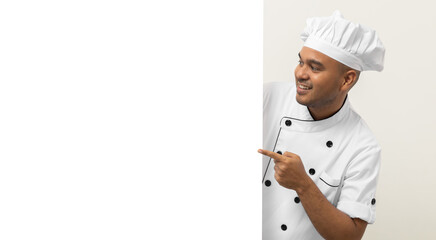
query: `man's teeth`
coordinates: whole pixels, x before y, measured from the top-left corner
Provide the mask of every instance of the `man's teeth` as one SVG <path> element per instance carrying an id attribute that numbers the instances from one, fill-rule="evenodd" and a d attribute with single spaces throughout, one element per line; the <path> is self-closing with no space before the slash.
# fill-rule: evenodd
<path id="1" fill-rule="evenodd" d="M 299 84 L 299 88 L 304 89 L 302 90 L 306 90 L 311 89 L 309 87 L 302 85 Z"/>

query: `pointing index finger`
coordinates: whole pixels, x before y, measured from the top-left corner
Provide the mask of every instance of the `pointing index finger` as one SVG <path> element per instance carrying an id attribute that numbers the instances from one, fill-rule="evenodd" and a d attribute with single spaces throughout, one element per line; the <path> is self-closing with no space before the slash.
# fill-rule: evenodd
<path id="1" fill-rule="evenodd" d="M 283 156 L 277 153 L 267 150 L 259 149 L 258 152 L 264 155 L 272 158 L 279 161 L 281 160 Z"/>

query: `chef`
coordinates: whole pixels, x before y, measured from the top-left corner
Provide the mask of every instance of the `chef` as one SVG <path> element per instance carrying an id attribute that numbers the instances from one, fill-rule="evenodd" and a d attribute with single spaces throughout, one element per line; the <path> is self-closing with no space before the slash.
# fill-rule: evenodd
<path id="1" fill-rule="evenodd" d="M 298 54 L 298 64 L 295 70 L 295 82 L 270 83 L 264 86 L 264 147 L 258 151 L 263 155 L 263 240 L 270 240 L 355 239 L 361 239 L 368 223 L 375 223 L 376 187 L 380 164 L 380 148 L 375 138 L 363 120 L 351 107 L 348 97 L 348 93 L 358 80 L 361 71 L 372 70 L 379 71 L 383 69 L 384 54 L 385 50 L 375 31 L 362 25 L 351 22 L 343 18 L 339 11 L 335 11 L 331 17 L 309 18 L 305 29 L 301 35 L 304 45 Z"/>

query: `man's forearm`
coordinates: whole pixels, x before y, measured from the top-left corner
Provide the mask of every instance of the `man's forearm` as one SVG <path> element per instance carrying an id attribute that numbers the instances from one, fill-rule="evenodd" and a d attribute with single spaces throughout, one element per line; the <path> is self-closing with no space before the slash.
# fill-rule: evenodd
<path id="1" fill-rule="evenodd" d="M 298 195 L 304 208 L 312 223 L 320 234 L 327 240 L 335 239 L 344 239 L 348 240 L 361 239 L 365 230 L 367 223 L 360 219 L 353 219 L 332 205 L 325 197 L 310 177 L 309 177 L 303 182 L 305 183 L 300 189 L 296 189 Z"/>

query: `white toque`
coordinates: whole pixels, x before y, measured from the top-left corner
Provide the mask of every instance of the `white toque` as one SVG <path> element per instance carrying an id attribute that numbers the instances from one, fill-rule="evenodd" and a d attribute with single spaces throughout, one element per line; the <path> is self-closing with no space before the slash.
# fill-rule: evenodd
<path id="1" fill-rule="evenodd" d="M 368 70 L 383 71 L 385 48 L 374 30 L 359 24 L 354 23 L 345 19 L 337 9 L 330 17 L 322 17 L 308 18 L 306 27 L 301 35 L 302 40 L 305 42 L 304 46 L 314 49 L 356 70 L 363 71 Z"/>

